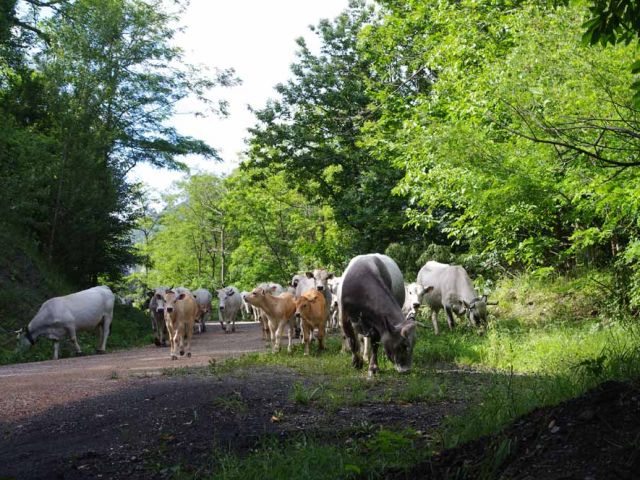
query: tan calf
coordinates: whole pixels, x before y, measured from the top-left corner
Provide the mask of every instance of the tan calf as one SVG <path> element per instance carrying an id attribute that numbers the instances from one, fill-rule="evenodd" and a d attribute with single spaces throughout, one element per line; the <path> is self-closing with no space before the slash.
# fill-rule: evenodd
<path id="1" fill-rule="evenodd" d="M 315 289 L 311 289 L 302 294 L 296 301 L 296 305 L 295 316 L 302 319 L 302 324 L 304 335 L 304 340 L 305 346 L 304 351 L 304 355 L 308 355 L 309 353 L 311 335 L 316 327 L 318 330 L 318 349 L 323 351 L 324 347 L 325 321 L 326 319 L 326 302 L 324 294 Z"/>
<path id="2" fill-rule="evenodd" d="M 261 309 L 266 313 L 267 317 L 272 345 L 272 350 L 274 353 L 280 350 L 280 342 L 284 327 L 288 326 L 288 352 L 292 351 L 292 336 L 295 325 L 295 317 L 294 315 L 296 308 L 294 297 L 291 293 L 284 292 L 277 296 L 272 296 L 265 288 L 257 287 L 250 293 L 245 296 L 245 301 L 250 304 Z"/>
<path id="3" fill-rule="evenodd" d="M 165 304 L 165 320 L 169 334 L 171 351 L 170 352 L 172 360 L 178 359 L 178 347 L 181 356 L 185 354 L 185 348 L 184 341 L 186 336 L 186 349 L 187 357 L 191 357 L 190 347 L 194 324 L 199 312 L 197 302 L 191 293 L 185 292 L 178 294 L 171 290 L 167 290 L 164 296 Z"/>

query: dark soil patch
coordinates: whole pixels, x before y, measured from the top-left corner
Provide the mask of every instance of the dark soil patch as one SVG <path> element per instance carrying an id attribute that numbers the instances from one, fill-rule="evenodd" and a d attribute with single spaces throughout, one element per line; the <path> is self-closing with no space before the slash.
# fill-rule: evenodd
<path id="1" fill-rule="evenodd" d="M 412 427 L 426 432 L 440 423 L 444 415 L 459 411 L 461 407 L 446 402 L 402 404 L 368 401 L 356 406 L 344 406 L 331 410 L 312 402 L 307 405 L 296 404 L 291 398 L 293 384 L 305 380 L 289 368 L 261 366 L 260 370 L 241 370 L 233 375 L 218 376 L 209 374 L 207 369 L 195 369 L 186 374 L 139 379 L 131 386 L 96 397 L 54 407 L 38 415 L 16 422 L 0 423 L 0 478 L 38 479 L 59 478 L 69 479 L 92 478 L 171 478 L 174 466 L 197 476 L 213 472 L 217 458 L 229 452 L 242 455 L 260 444 L 265 437 L 275 437 L 285 440 L 303 434 L 334 441 L 338 438 L 364 435 L 381 427 L 400 428 Z M 279 421 L 271 421 L 276 412 Z"/>
<path id="2" fill-rule="evenodd" d="M 497 435 L 483 438 L 444 452 L 406 472 L 389 472 L 387 477 L 397 479 L 475 479 L 490 478 L 531 480 L 536 479 L 640 479 L 640 390 L 628 384 L 609 381 L 579 397 L 553 407 L 540 408 L 521 418 Z"/>

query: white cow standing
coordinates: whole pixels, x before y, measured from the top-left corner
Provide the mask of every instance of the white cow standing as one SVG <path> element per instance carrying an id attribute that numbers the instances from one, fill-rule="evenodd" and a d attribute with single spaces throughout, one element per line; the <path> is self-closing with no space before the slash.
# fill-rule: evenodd
<path id="1" fill-rule="evenodd" d="M 198 306 L 198 317 L 195 323 L 198 333 L 206 332 L 206 322 L 210 320 L 212 307 L 212 294 L 206 289 L 200 288 L 192 292 Z"/>
<path id="2" fill-rule="evenodd" d="M 115 297 L 111 290 L 105 286 L 99 286 L 64 296 L 51 298 L 43 303 L 36 315 L 29 323 L 20 340 L 21 346 L 27 348 L 33 345 L 40 336 L 45 336 L 54 341 L 54 348 L 53 359 L 59 359 L 59 341 L 68 335 L 73 343 L 77 354 L 81 354 L 81 348 L 77 341 L 76 332 L 80 330 L 89 330 L 99 326 L 101 330 L 101 337 L 100 346 L 96 353 L 105 353 L 107 339 L 109 335 L 112 320 Z"/>
<path id="3" fill-rule="evenodd" d="M 227 333 L 235 332 L 235 321 L 237 316 L 240 311 L 242 302 L 239 291 L 234 285 L 217 290 L 219 305 L 218 309 L 219 313 L 219 319 L 222 329 Z"/>

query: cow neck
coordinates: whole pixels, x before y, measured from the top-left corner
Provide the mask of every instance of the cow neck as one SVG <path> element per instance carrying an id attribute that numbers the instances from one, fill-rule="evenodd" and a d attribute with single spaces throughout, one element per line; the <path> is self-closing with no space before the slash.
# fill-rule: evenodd
<path id="1" fill-rule="evenodd" d="M 25 338 L 26 337 L 32 346 L 35 345 L 35 340 L 32 335 L 30 331 L 28 325 L 26 328 Z"/>

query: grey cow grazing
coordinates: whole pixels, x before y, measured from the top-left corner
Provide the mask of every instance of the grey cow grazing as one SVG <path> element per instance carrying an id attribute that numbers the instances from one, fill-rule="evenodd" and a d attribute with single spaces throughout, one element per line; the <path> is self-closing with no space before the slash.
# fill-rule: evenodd
<path id="1" fill-rule="evenodd" d="M 240 311 L 242 305 L 242 301 L 239 290 L 235 287 L 231 286 L 217 290 L 219 302 L 218 313 L 219 311 L 219 319 L 222 329 L 227 333 L 235 332 L 235 321 L 237 316 Z"/>
<path id="2" fill-rule="evenodd" d="M 356 368 L 362 368 L 363 360 L 359 351 L 359 343 L 356 333 L 370 338 L 371 348 L 369 363 L 369 375 L 371 376 L 378 371 L 377 354 L 379 343 L 383 345 L 386 354 L 398 372 L 405 372 L 411 369 L 413 349 L 416 339 L 416 321 L 405 319 L 401 309 L 405 295 L 403 276 L 397 264 L 389 256 L 378 254 L 359 255 L 352 259 L 344 273 L 339 292 L 339 304 L 342 327 L 350 345 L 353 363 Z"/>
<path id="3" fill-rule="evenodd" d="M 165 306 L 164 295 L 169 288 L 161 286 L 154 289 L 154 291 L 149 292 L 150 299 L 149 306 L 152 322 L 152 328 L 154 332 L 154 344 L 159 347 L 161 346 L 166 347 L 167 345 L 165 334 L 168 336 L 165 320 L 164 311 Z"/>
<path id="4" fill-rule="evenodd" d="M 437 318 L 438 313 L 441 309 L 445 310 L 449 329 L 453 329 L 455 325 L 453 313 L 460 317 L 467 316 L 471 325 L 476 326 L 485 325 L 487 320 L 487 295 L 478 296 L 474 288 L 473 283 L 464 268 L 460 266 L 445 264 L 429 260 L 420 270 L 417 277 L 417 283 L 423 287 L 429 289 L 423 296 L 423 300 L 432 310 L 432 321 L 435 333 L 439 333 Z"/>

